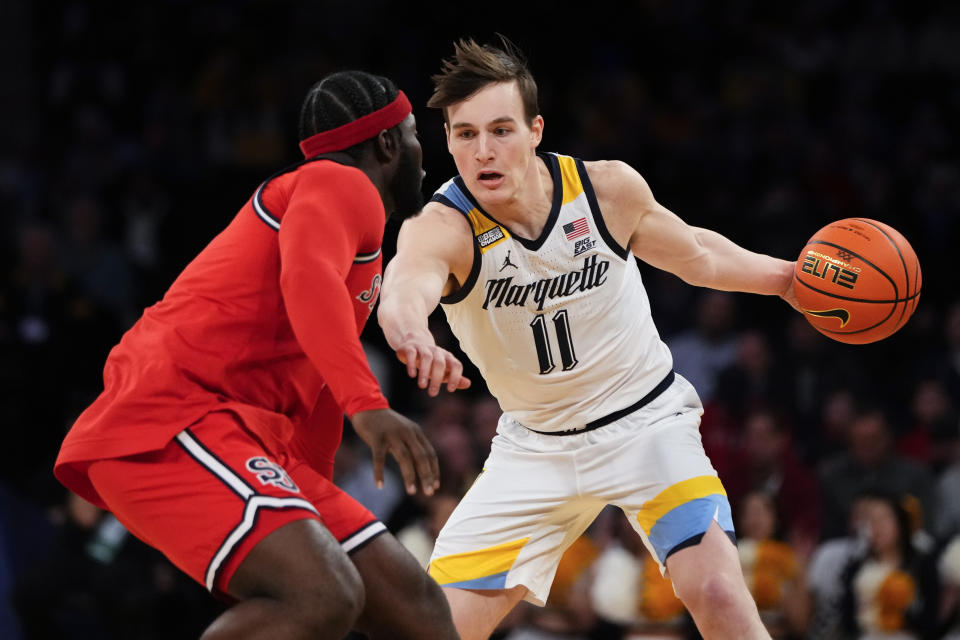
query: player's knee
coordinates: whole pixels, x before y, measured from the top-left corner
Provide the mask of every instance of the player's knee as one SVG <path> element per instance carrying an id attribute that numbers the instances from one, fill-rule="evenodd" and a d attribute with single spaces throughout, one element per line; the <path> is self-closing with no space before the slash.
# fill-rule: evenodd
<path id="1" fill-rule="evenodd" d="M 331 579 L 322 583 L 318 581 L 311 583 L 310 587 L 299 594 L 291 604 L 297 618 L 310 633 L 307 637 L 323 637 L 334 632 L 344 635 L 352 628 L 362 613 L 365 602 L 365 593 L 360 573 L 348 562 L 342 569 L 334 572 Z"/>
<path id="2" fill-rule="evenodd" d="M 722 572 L 715 572 L 700 576 L 683 584 L 677 585 L 677 593 L 686 606 L 692 611 L 722 615 L 740 606 L 743 594 L 738 581 Z"/>

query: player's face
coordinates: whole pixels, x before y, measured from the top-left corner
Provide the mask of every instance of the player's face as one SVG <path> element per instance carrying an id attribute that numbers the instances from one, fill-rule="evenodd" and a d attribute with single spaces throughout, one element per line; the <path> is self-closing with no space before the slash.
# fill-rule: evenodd
<path id="1" fill-rule="evenodd" d="M 389 188 L 393 201 L 393 210 L 391 215 L 402 219 L 418 213 L 423 207 L 422 182 L 425 173 L 422 168 L 422 150 L 416 131 L 415 117 L 411 114 L 398 126 L 401 134 L 400 147 L 400 154 L 395 172 L 390 181 Z"/>
<path id="2" fill-rule="evenodd" d="M 453 156 L 455 163 L 469 190 L 484 207 L 510 205 L 520 200 L 529 176 L 537 170 L 535 151 L 542 138 L 543 119 L 538 115 L 530 123 L 525 118 L 521 95 L 515 81 L 488 85 L 467 99 L 448 107 L 447 137 L 449 150 Z"/>

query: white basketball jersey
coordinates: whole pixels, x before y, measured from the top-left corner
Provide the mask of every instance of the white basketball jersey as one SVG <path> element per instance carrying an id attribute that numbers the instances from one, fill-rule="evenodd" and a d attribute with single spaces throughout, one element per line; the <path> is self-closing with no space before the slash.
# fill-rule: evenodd
<path id="1" fill-rule="evenodd" d="M 457 292 L 440 300 L 449 324 L 464 351 L 479 370 L 504 411 L 526 427 L 544 432 L 576 429 L 635 404 L 662 381 L 673 367 L 669 348 L 661 341 L 651 316 L 649 303 L 636 262 L 627 248 L 618 245 L 607 229 L 582 161 L 553 153 L 540 155 L 550 171 L 554 185 L 552 209 L 540 237 L 534 240 L 517 237 L 480 207 L 459 176 L 446 182 L 432 199 L 460 211 L 470 222 L 474 235 L 474 262 L 470 275 Z"/>

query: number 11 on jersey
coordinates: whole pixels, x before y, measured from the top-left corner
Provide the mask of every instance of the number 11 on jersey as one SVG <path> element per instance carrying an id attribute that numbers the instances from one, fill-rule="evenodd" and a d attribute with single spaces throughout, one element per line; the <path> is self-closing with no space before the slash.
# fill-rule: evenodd
<path id="1" fill-rule="evenodd" d="M 562 370 L 566 371 L 575 367 L 579 363 L 575 355 L 567 309 L 562 309 L 553 316 L 552 321 L 555 328 L 562 366 Z M 546 318 L 544 314 L 538 314 L 530 324 L 533 331 L 537 355 L 539 362 L 540 374 L 547 374 L 554 370 L 555 366 L 552 348 L 550 342 Z"/>

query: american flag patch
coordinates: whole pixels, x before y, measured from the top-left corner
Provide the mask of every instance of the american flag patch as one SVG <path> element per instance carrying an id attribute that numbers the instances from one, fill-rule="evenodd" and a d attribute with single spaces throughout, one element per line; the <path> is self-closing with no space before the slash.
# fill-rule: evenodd
<path id="1" fill-rule="evenodd" d="M 568 224 L 563 225 L 563 231 L 565 232 L 567 240 L 573 240 L 589 233 L 590 229 L 585 216 Z"/>

